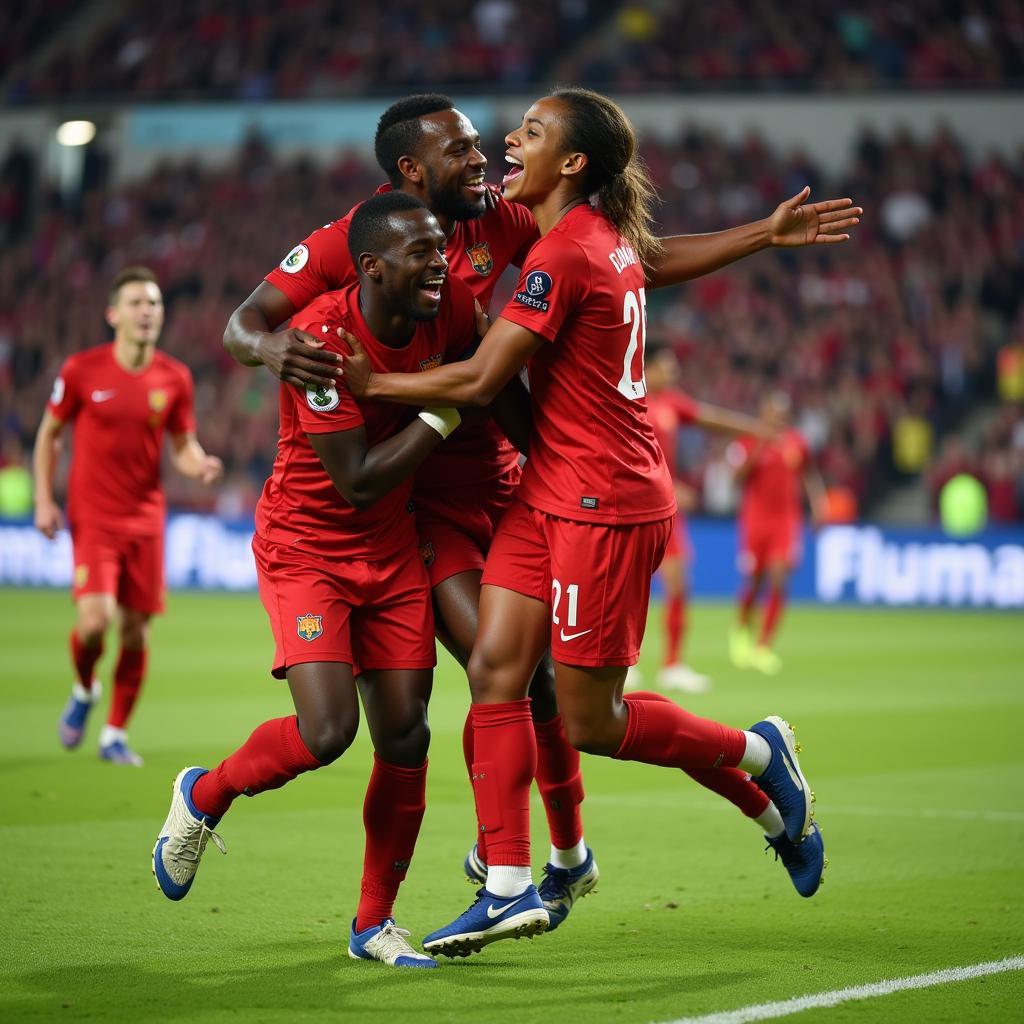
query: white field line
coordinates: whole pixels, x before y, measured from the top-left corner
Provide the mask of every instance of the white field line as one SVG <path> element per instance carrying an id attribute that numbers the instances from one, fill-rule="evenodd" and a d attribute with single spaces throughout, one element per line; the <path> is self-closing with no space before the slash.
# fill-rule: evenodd
<path id="1" fill-rule="evenodd" d="M 889 995 L 896 992 L 965 981 L 1002 972 L 1024 970 L 1024 956 L 1014 956 L 1002 960 L 961 967 L 950 968 L 915 976 L 892 979 L 864 985 L 797 997 L 782 1001 L 753 1005 L 729 1011 L 723 1011 L 697 1017 L 679 1018 L 666 1024 L 745 1024 L 788 1016 L 810 1009 L 833 1007 L 845 1002 Z"/>

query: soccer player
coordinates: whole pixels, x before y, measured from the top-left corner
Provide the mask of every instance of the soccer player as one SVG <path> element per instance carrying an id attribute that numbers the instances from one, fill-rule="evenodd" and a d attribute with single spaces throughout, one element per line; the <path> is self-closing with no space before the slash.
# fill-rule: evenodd
<path id="1" fill-rule="evenodd" d="M 257 506 L 254 546 L 260 594 L 277 644 L 272 676 L 287 679 L 296 714 L 261 724 L 242 746 L 211 771 L 198 767 L 183 768 L 173 784 L 171 808 L 153 851 L 153 871 L 165 896 L 178 901 L 188 893 L 209 838 L 224 847 L 212 831 L 237 797 L 281 787 L 299 775 L 335 761 L 350 746 L 357 731 L 361 698 L 376 753 L 363 808 L 366 841 L 361 895 L 349 937 L 349 956 L 399 967 L 432 968 L 437 962 L 413 950 L 393 919 L 393 905 L 411 860 L 424 811 L 429 732 L 426 717 L 435 655 L 430 590 L 408 505 L 412 473 L 460 421 L 454 409 L 427 409 L 418 414 L 393 404 L 354 400 L 348 391 L 333 386 L 280 386 L 280 442 L 274 468 Z M 460 354 L 477 340 L 473 294 L 459 280 L 448 280 L 444 235 L 433 215 L 415 198 L 395 192 L 366 201 L 351 220 L 348 241 L 359 283 L 317 298 L 293 317 L 293 326 L 338 347 L 340 327 L 359 339 L 377 369 L 416 372 Z"/>
<path id="2" fill-rule="evenodd" d="M 53 495 L 53 480 L 66 425 L 74 422 L 74 446 L 68 489 L 68 519 L 74 550 L 73 594 L 77 619 L 69 640 L 76 680 L 59 724 L 59 741 L 70 750 L 81 744 L 90 711 L 101 695 L 94 673 L 108 628 L 117 618 L 121 645 L 115 670 L 110 712 L 100 737 L 99 757 L 119 765 L 142 766 L 142 758 L 128 746 L 126 728 L 137 701 L 145 675 L 150 619 L 164 608 L 163 536 L 166 507 L 159 477 L 164 434 L 171 436 L 173 466 L 183 475 L 211 485 L 223 475 L 222 460 L 206 453 L 195 436 L 192 376 L 185 365 L 156 348 L 165 317 L 162 294 L 153 272 L 143 267 L 127 267 L 111 283 L 106 319 L 114 331 L 114 341 L 70 356 L 60 370 L 35 440 L 35 526 L 51 540 L 62 526 L 62 515 Z"/>
<path id="3" fill-rule="evenodd" d="M 753 667 L 770 676 L 781 671 L 781 659 L 771 646 L 784 608 L 789 577 L 801 556 L 802 511 L 801 483 L 806 490 L 814 524 L 820 522 L 825 510 L 825 485 L 811 459 L 806 441 L 790 424 L 791 401 L 786 393 L 774 390 L 761 403 L 761 420 L 776 436 L 771 440 L 755 436 L 742 437 L 729 449 L 735 469 L 735 478 L 742 488 L 739 518 L 740 543 L 739 566 L 745 580 L 738 601 L 738 619 L 730 633 L 730 656 L 736 667 Z M 766 604 L 757 643 L 753 642 L 751 627 L 754 606 L 765 580 L 768 584 Z"/>
<path id="4" fill-rule="evenodd" d="M 419 95 L 394 103 L 380 118 L 375 137 L 375 156 L 390 182 L 377 193 L 400 192 L 418 197 L 431 209 L 446 234 L 450 274 L 468 284 L 483 308 L 488 306 L 499 277 L 510 264 L 519 266 L 538 236 L 535 220 L 523 206 L 507 202 L 483 181 L 487 163 L 479 148 L 481 139 L 469 120 L 443 95 Z M 508 506 L 520 475 L 518 453 L 492 418 L 458 432 L 425 462 L 415 480 L 413 496 L 420 547 L 430 576 L 439 638 L 464 667 L 476 634 L 481 575 L 496 524 Z M 238 360 L 249 365 L 264 363 L 281 380 L 303 386 L 330 386 L 336 379 L 335 353 L 295 324 L 278 334 L 272 330 L 316 296 L 354 281 L 355 270 L 346 241 L 354 211 L 314 232 L 292 250 L 233 314 L 225 333 L 225 345 Z M 598 868 L 584 840 L 580 805 L 584 797 L 578 752 L 567 742 L 556 705 L 551 660 L 543 658 L 531 686 L 533 719 L 538 751 L 537 783 L 547 816 L 551 845 L 541 892 L 554 922 L 564 921 L 574 902 L 597 885 Z M 486 876 L 486 835 L 480 834 L 462 863 L 469 879 L 482 883 Z M 521 385 L 513 380 L 496 413 L 507 429 Z M 473 764 L 472 733 L 468 718 L 462 739 L 467 769 Z"/>
<path id="5" fill-rule="evenodd" d="M 728 434 L 761 436 L 766 430 L 756 419 L 724 408 L 697 401 L 680 391 L 678 385 L 681 375 L 678 356 L 670 347 L 649 347 L 645 364 L 647 416 L 664 454 L 674 485 L 678 510 L 674 526 L 658 571 L 665 591 L 664 644 L 664 663 L 656 679 L 661 688 L 693 693 L 705 692 L 710 686 L 710 678 L 693 670 L 681 657 L 686 629 L 689 567 L 693 551 L 688 532 L 684 512 L 693 506 L 695 495 L 693 488 L 679 476 L 678 436 L 681 426 L 690 425 Z M 634 666 L 627 675 L 627 690 L 642 685 L 638 669 Z"/>
<path id="6" fill-rule="evenodd" d="M 427 951 L 463 956 L 497 940 L 542 932 L 549 922 L 530 873 L 529 790 L 536 754 L 526 689 L 538 660 L 549 643 L 555 665 L 558 704 L 569 741 L 580 751 L 709 774 L 723 773 L 746 787 L 779 825 L 774 844 L 799 889 L 810 896 L 819 886 L 825 855 L 789 724 L 774 715 L 743 731 L 693 716 L 660 694 L 621 695 L 627 666 L 636 662 L 647 612 L 651 576 L 663 556 L 676 510 L 671 478 L 645 411 L 643 373 L 646 286 L 661 283 L 651 261 L 661 245 L 649 230 L 652 188 L 638 159 L 633 128 L 615 103 L 587 90 L 567 89 L 540 100 L 528 110 L 520 127 L 507 136 L 505 196 L 531 207 L 542 237 L 527 257 L 517 291 L 471 358 L 419 374 L 378 373 L 352 339 L 353 355 L 344 359 L 344 379 L 355 394 L 413 404 L 438 400 L 459 405 L 484 405 L 526 364 L 529 369 L 534 428 L 523 478 L 491 546 L 483 580 L 479 629 L 469 665 L 475 756 L 473 783 L 480 829 L 488 835 L 487 883 L 467 912 L 423 940 Z M 803 221 L 812 214 L 795 206 L 783 220 Z"/>

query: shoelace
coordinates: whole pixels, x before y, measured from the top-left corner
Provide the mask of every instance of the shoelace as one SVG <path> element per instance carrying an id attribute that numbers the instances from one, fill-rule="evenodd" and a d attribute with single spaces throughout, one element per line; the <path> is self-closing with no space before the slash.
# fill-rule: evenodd
<path id="1" fill-rule="evenodd" d="M 384 957 L 396 958 L 401 955 L 422 956 L 413 949 L 407 940 L 411 932 L 389 922 L 381 930 L 375 941 Z"/>
<path id="2" fill-rule="evenodd" d="M 222 854 L 226 855 L 226 845 L 220 836 L 207 825 L 204 819 L 198 825 L 200 830 L 199 835 L 195 842 L 191 842 L 191 835 L 181 843 L 178 849 L 172 851 L 172 856 L 179 860 L 195 862 L 197 863 L 209 839 L 213 840 L 214 844 Z"/>
<path id="3" fill-rule="evenodd" d="M 551 901 L 571 898 L 571 892 L 569 887 L 570 877 L 568 869 L 550 868 L 546 865 L 544 869 L 545 877 L 538 890 L 542 901 Z"/>

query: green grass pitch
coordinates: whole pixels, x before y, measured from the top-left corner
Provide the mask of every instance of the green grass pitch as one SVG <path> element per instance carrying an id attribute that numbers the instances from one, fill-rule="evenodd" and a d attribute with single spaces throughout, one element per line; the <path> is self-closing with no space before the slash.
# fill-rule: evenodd
<path id="1" fill-rule="evenodd" d="M 150 873 L 149 854 L 168 805 L 170 782 L 182 765 L 215 763 L 263 719 L 291 712 L 286 688 L 269 678 L 270 634 L 256 596 L 174 594 L 155 630 L 149 680 L 131 735 L 147 764 L 142 771 L 110 766 L 96 759 L 97 719 L 79 752 L 60 750 L 54 729 L 70 680 L 66 640 L 73 610 L 65 593 L 0 591 L 0 911 L 0 1020 L 372 1021 L 587 1024 L 660 1022 L 1024 954 L 1024 622 L 1019 615 L 794 608 L 782 626 L 783 675 L 774 680 L 730 669 L 724 654 L 729 608 L 702 604 L 692 611 L 691 661 L 716 680 L 712 693 L 686 699 L 691 710 L 743 727 L 771 712 L 796 722 L 831 862 L 823 889 L 811 901 L 798 898 L 751 823 L 678 772 L 584 757 L 586 837 L 601 866 L 601 884 L 557 933 L 529 942 L 504 942 L 433 972 L 402 972 L 347 959 L 344 944 L 356 901 L 362 850 L 360 806 L 370 761 L 366 736 L 336 765 L 254 800 L 240 800 L 221 825 L 229 856 L 210 847 L 190 897 L 176 905 L 160 896 Z M 398 921 L 418 938 L 461 912 L 474 895 L 460 868 L 473 832 L 470 792 L 461 762 L 460 734 L 468 697 L 461 673 L 445 659 L 436 675 L 428 809 L 414 864 L 398 904 Z M 1009 973 L 806 1012 L 799 1020 L 953 1022 L 1022 1020 L 1024 972 Z M 536 805 L 534 862 L 538 872 L 548 852 L 542 814 Z M 654 610 L 642 667 L 652 674 L 660 640 Z M 99 674 L 106 683 L 115 653 L 110 642 Z"/>

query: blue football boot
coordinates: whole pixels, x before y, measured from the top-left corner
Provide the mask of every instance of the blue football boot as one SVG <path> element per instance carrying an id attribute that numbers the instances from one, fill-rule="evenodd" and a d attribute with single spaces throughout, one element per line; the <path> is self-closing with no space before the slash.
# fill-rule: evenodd
<path id="1" fill-rule="evenodd" d="M 753 776 L 753 781 L 772 800 L 782 817 L 786 833 L 791 843 L 797 844 L 808 834 L 811 823 L 814 795 L 801 772 L 797 758 L 798 749 L 792 727 L 779 716 L 770 716 L 750 727 L 750 731 L 765 739 L 771 749 L 771 759 L 768 766 L 761 775 Z"/>
<path id="2" fill-rule="evenodd" d="M 487 865 L 479 855 L 478 846 L 475 842 L 473 846 L 467 854 L 464 861 L 464 871 L 467 881 L 477 885 L 485 885 L 487 878 Z"/>
<path id="3" fill-rule="evenodd" d="M 372 926 L 359 933 L 355 931 L 355 918 L 352 923 L 348 948 L 349 957 L 356 960 L 376 960 L 393 967 L 418 968 L 435 968 L 439 965 L 435 960 L 413 949 L 407 940 L 410 932 L 397 926 L 391 917 L 382 921 L 380 925 Z"/>
<path id="4" fill-rule="evenodd" d="M 509 897 L 498 897 L 482 888 L 477 893 L 477 899 L 466 911 L 450 924 L 427 935 L 422 944 L 429 954 L 441 954 L 451 957 L 466 957 L 492 943 L 503 939 L 531 937 L 547 930 L 549 926 L 549 917 L 535 886 L 531 884 L 525 892 Z"/>
<path id="5" fill-rule="evenodd" d="M 784 832 L 775 838 L 766 837 L 767 847 L 775 852 L 776 860 L 781 860 L 786 869 L 797 892 L 803 897 L 810 897 L 814 895 L 823 881 L 823 874 L 828 863 L 820 830 L 816 822 L 812 822 L 807 837 L 797 844 L 792 843 Z"/>
<path id="6" fill-rule="evenodd" d="M 538 889 L 543 904 L 548 913 L 550 922 L 548 931 L 553 931 L 566 919 L 576 901 L 594 890 L 599 878 L 599 871 L 592 851 L 588 846 L 586 859 L 583 864 L 571 869 L 558 868 L 549 863 L 543 869 L 545 877 Z"/>

